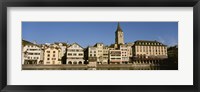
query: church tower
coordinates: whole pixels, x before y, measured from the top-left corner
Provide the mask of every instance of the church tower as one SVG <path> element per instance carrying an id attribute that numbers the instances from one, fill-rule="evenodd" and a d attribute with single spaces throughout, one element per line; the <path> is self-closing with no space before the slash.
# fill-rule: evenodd
<path id="1" fill-rule="evenodd" d="M 124 37 L 123 32 L 120 26 L 119 22 L 118 21 L 117 31 L 116 29 L 115 36 L 115 44 L 119 45 L 120 44 L 124 44 Z"/>

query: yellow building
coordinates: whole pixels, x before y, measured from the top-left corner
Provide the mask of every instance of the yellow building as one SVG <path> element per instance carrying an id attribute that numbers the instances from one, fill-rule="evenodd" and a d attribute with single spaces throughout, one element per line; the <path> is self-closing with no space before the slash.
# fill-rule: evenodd
<path id="1" fill-rule="evenodd" d="M 61 59 L 59 59 L 60 55 L 59 57 L 60 50 L 61 52 L 60 48 L 52 46 L 48 46 L 50 47 L 45 48 L 44 53 L 44 65 L 52 65 L 61 64 Z"/>

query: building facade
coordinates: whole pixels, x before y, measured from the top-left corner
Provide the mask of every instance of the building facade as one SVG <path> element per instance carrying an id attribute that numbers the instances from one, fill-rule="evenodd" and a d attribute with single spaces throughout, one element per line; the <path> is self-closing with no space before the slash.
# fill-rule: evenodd
<path id="1" fill-rule="evenodd" d="M 67 44 L 65 43 L 59 42 L 54 43 L 61 49 L 60 56 L 60 58 L 64 57 L 66 53 Z"/>
<path id="2" fill-rule="evenodd" d="M 52 46 L 48 46 L 50 47 L 45 48 L 44 53 L 44 65 L 58 65 L 62 64 L 61 61 L 60 57 L 59 59 L 60 55 L 59 57 L 61 50 L 59 47 Z"/>
<path id="3" fill-rule="evenodd" d="M 109 53 L 109 63 L 112 64 L 122 64 L 122 59 L 121 50 L 110 50 Z"/>
<path id="4" fill-rule="evenodd" d="M 84 64 L 84 50 L 79 44 L 75 43 L 71 44 L 67 49 L 66 58 L 66 64 Z"/>
<path id="5" fill-rule="evenodd" d="M 97 63 L 99 64 L 103 64 L 103 50 L 104 44 L 102 43 L 97 43 L 93 46 L 96 48 L 97 48 Z"/>
<path id="6" fill-rule="evenodd" d="M 43 50 L 40 48 L 41 47 L 35 44 L 28 44 L 22 47 L 22 64 L 43 64 Z"/>
<path id="7" fill-rule="evenodd" d="M 69 45 L 65 43 L 59 43 L 61 42 L 50 44 L 51 43 L 45 44 L 43 44 L 40 46 L 35 43 L 26 42 L 27 44 L 22 46 L 22 64 L 42 64 L 46 65 L 63 64 L 83 64 L 87 63 L 92 65 L 101 64 L 118 64 L 139 63 L 153 63 L 162 61 L 164 59 L 168 58 L 168 54 L 173 56 L 173 53 L 167 53 L 167 46 L 160 42 L 156 41 L 138 40 L 133 43 L 124 43 L 124 35 L 119 23 L 118 22 L 117 28 L 115 32 L 115 43 L 110 45 L 111 46 L 106 46 L 102 43 L 97 43 L 93 46 L 89 46 L 86 50 L 78 44 L 76 43 Z M 174 53 L 177 55 L 179 54 Z"/>
<path id="8" fill-rule="evenodd" d="M 137 61 L 139 60 L 143 62 L 150 61 L 157 61 L 168 58 L 167 53 L 167 46 L 157 41 L 151 41 L 139 40 L 134 42 L 136 43 L 133 46 L 133 60 Z"/>
<path id="9" fill-rule="evenodd" d="M 122 45 L 120 45 L 120 49 L 118 50 L 121 50 L 121 57 L 122 63 L 126 63 L 125 64 L 129 63 L 129 55 L 128 46 L 124 44 Z"/>
<path id="10" fill-rule="evenodd" d="M 87 57 L 88 55 L 88 65 L 91 66 L 96 66 L 97 62 L 97 59 L 98 51 L 97 47 L 89 46 L 88 49 L 87 53 L 88 51 L 87 55 L 88 53 Z"/>
<path id="11" fill-rule="evenodd" d="M 109 56 L 109 47 L 108 46 L 104 46 L 103 49 L 103 59 L 102 64 L 108 64 Z"/>

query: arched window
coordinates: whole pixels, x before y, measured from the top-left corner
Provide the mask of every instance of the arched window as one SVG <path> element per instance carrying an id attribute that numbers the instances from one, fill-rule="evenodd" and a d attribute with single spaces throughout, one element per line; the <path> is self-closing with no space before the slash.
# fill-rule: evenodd
<path id="1" fill-rule="evenodd" d="M 79 60 L 79 64 L 82 64 L 81 60 L 80 62 Z"/>
<path id="2" fill-rule="evenodd" d="M 71 60 L 70 62 L 69 60 L 68 64 L 72 64 Z"/>

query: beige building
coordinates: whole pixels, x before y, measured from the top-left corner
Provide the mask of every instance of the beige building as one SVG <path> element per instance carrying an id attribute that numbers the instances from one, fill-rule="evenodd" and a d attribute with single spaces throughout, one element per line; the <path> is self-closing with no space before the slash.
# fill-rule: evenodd
<path id="1" fill-rule="evenodd" d="M 129 55 L 128 46 L 124 44 L 122 45 L 120 45 L 120 49 L 118 50 L 121 50 L 121 59 L 122 57 L 121 61 L 122 59 L 122 63 L 126 63 L 126 65 L 129 61 Z"/>
<path id="2" fill-rule="evenodd" d="M 98 53 L 98 51 L 97 47 L 93 47 L 92 46 L 88 47 L 88 57 L 97 57 Z"/>
<path id="3" fill-rule="evenodd" d="M 167 53 L 167 46 L 157 41 L 151 41 L 139 40 L 134 42 L 136 43 L 133 46 L 133 59 L 136 60 L 146 60 L 144 61 L 152 60 L 150 61 L 155 60 L 159 60 L 163 59 L 168 58 Z"/>
<path id="4" fill-rule="evenodd" d="M 93 46 L 97 48 L 97 62 L 98 64 L 102 64 L 103 60 L 103 47 L 104 47 L 103 43 L 97 43 Z"/>
<path id="5" fill-rule="evenodd" d="M 60 48 L 55 46 L 56 45 L 52 45 L 48 46 L 48 47 L 44 49 L 44 65 L 54 65 L 61 64 L 61 59 L 59 58 L 60 56 L 59 57 L 61 50 Z"/>
<path id="6" fill-rule="evenodd" d="M 66 64 L 84 64 L 84 50 L 79 44 L 75 43 L 71 44 L 67 49 L 66 58 Z"/>
<path id="7" fill-rule="evenodd" d="M 109 56 L 109 47 L 108 46 L 104 46 L 103 49 L 103 60 L 102 64 L 108 64 Z"/>
<path id="8" fill-rule="evenodd" d="M 61 49 L 60 56 L 60 58 L 64 57 L 66 52 L 67 44 L 67 43 L 60 42 L 56 42 L 55 45 Z"/>
<path id="9" fill-rule="evenodd" d="M 108 53 L 109 49 L 108 46 L 104 46 L 104 44 L 102 43 L 97 43 L 93 46 L 97 49 L 97 63 L 100 64 L 108 64 Z"/>
<path id="10" fill-rule="evenodd" d="M 96 66 L 97 63 L 97 59 L 98 51 L 97 47 L 89 46 L 88 49 L 87 53 L 88 55 L 87 54 L 88 58 L 88 66 Z"/>
<path id="11" fill-rule="evenodd" d="M 131 60 L 133 56 L 132 47 L 134 44 L 135 43 L 128 43 L 124 44 L 126 45 L 128 52 L 129 59 L 131 62 Z"/>

